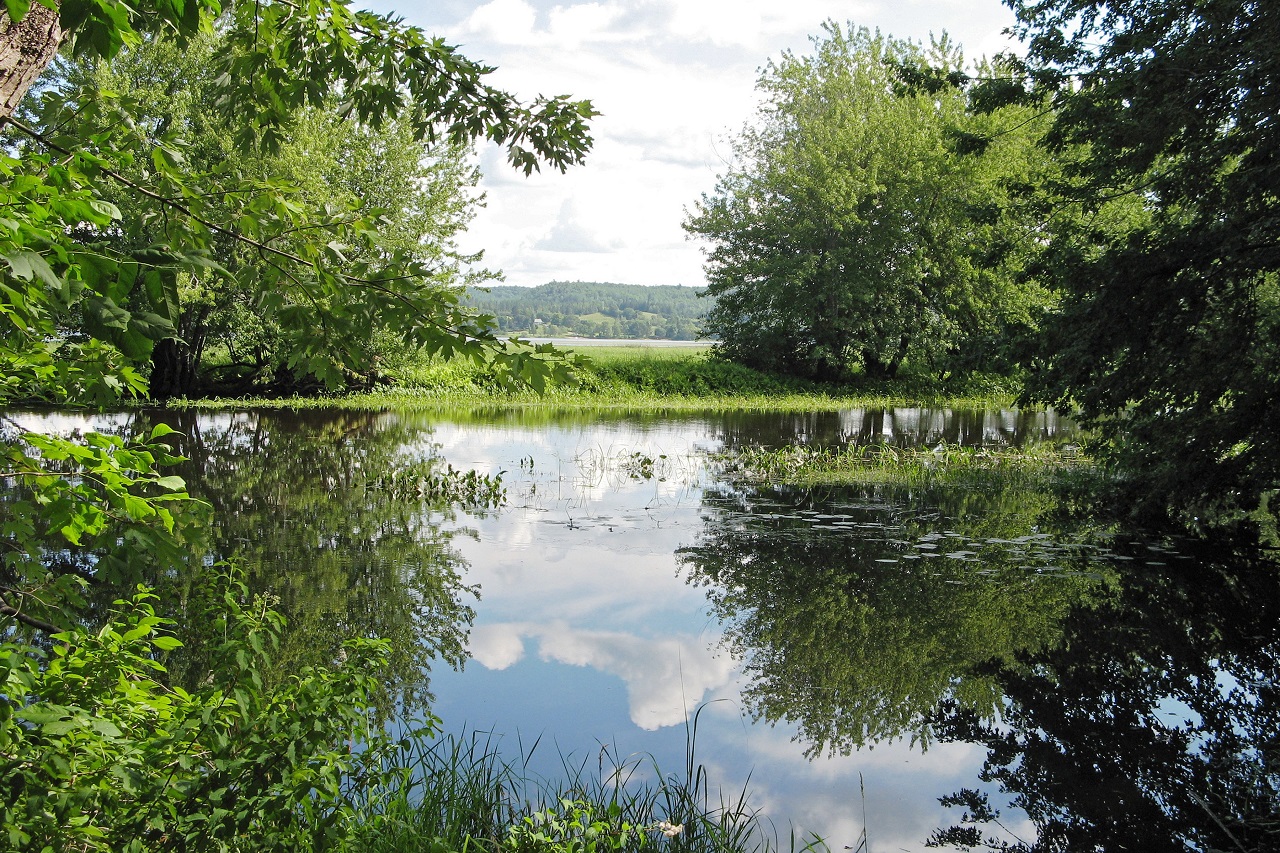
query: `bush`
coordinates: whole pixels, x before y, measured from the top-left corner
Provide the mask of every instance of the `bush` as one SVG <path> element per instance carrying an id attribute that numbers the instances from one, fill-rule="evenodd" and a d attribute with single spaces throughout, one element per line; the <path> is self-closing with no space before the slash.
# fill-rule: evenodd
<path id="1" fill-rule="evenodd" d="M 152 593 L 141 587 L 131 599 L 118 601 L 110 622 L 94 635 L 77 628 L 55 635 L 51 653 L 9 642 L 0 647 L 0 672 L 4 685 L 0 718 L 0 844 L 27 851 L 303 851 L 333 847 L 350 831 L 349 790 L 377 765 L 383 741 L 367 726 L 366 709 L 389 654 L 385 643 L 357 639 L 344 645 L 344 660 L 329 667 L 306 669 L 273 691 L 265 692 L 261 675 L 284 621 L 263 598 L 249 599 L 244 585 L 229 573 L 210 584 L 194 618 L 206 618 L 216 640 L 207 650 L 208 677 L 194 693 L 166 683 L 165 655 L 182 644 L 164 631 L 168 620 L 155 616 Z"/>

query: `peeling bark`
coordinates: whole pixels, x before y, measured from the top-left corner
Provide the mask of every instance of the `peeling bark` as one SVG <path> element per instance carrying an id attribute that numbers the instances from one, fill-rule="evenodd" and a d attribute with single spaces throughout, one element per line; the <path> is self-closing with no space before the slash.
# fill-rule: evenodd
<path id="1" fill-rule="evenodd" d="M 33 2 L 27 14 L 16 24 L 6 12 L 0 11 L 0 123 L 11 116 L 31 85 L 54 59 L 65 34 L 60 26 L 59 12 Z"/>

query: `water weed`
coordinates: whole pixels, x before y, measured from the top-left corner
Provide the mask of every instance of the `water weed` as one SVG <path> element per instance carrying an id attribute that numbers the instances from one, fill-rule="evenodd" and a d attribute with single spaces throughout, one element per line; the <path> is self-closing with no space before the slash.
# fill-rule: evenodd
<path id="1" fill-rule="evenodd" d="M 815 448 L 799 445 L 776 448 L 745 447 L 718 454 L 712 459 L 719 472 L 728 479 L 741 482 L 799 485 L 900 485 L 909 486 L 946 485 L 974 487 L 988 486 L 1005 487 L 1017 483 L 1047 483 L 1070 475 L 1076 469 L 1089 467 L 1089 460 L 1075 446 L 1057 447 L 1043 443 L 1020 448 L 969 447 L 939 444 L 933 448 L 904 448 L 877 443 L 834 448 Z"/>

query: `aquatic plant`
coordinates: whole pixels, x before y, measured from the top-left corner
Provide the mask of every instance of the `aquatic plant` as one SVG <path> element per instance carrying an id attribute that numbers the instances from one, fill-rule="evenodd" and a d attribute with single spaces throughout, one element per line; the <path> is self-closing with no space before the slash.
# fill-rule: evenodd
<path id="1" fill-rule="evenodd" d="M 1075 469 L 1090 467 L 1090 461 L 1075 445 L 1057 446 L 1040 443 L 1018 448 L 969 447 L 943 444 L 930 448 L 905 448 L 879 443 L 834 448 L 814 448 L 798 444 L 777 448 L 747 447 L 737 448 L 717 454 L 712 461 L 727 480 L 738 482 L 804 485 L 829 484 L 857 484 L 1007 486 L 1017 482 L 1046 482 Z"/>

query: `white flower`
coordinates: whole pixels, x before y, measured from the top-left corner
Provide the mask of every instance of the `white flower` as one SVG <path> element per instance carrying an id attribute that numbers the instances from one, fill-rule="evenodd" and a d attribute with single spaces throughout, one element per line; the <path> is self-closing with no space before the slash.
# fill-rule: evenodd
<path id="1" fill-rule="evenodd" d="M 665 836 L 669 838 L 673 837 L 679 834 L 683 831 L 683 824 L 673 824 L 667 821 L 660 821 L 656 827 Z"/>

